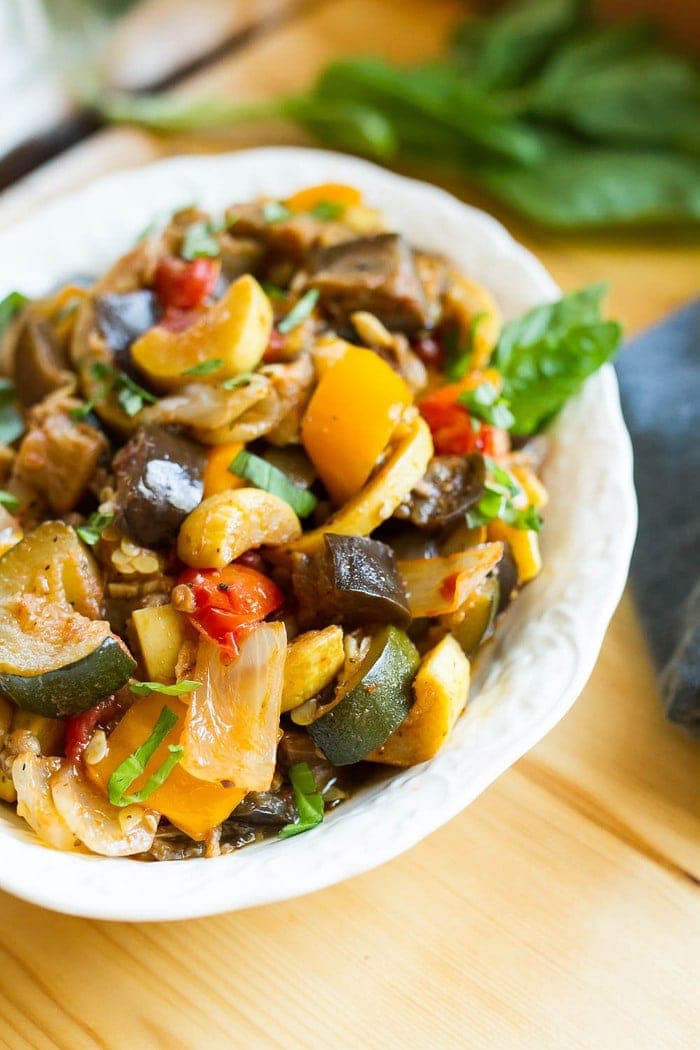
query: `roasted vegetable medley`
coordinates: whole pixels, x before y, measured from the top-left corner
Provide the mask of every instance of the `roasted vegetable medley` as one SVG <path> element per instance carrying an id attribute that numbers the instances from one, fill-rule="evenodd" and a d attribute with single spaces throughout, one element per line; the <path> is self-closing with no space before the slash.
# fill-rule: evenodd
<path id="1" fill-rule="evenodd" d="M 441 256 L 408 244 L 351 186 L 327 185 L 302 189 L 287 199 L 234 204 L 220 217 L 189 206 L 149 230 L 108 272 L 91 283 L 77 279 L 32 301 L 16 290 L 0 302 L 0 795 L 48 846 L 153 860 L 219 855 L 272 833 L 284 838 L 314 828 L 377 764 L 404 767 L 429 760 L 442 748 L 468 699 L 471 661 L 494 631 L 499 615 L 541 568 L 538 537 L 546 493 L 537 473 L 547 450 L 540 432 L 586 377 L 615 353 L 620 328 L 600 319 L 601 286 L 592 286 L 502 326 L 493 296 Z"/>

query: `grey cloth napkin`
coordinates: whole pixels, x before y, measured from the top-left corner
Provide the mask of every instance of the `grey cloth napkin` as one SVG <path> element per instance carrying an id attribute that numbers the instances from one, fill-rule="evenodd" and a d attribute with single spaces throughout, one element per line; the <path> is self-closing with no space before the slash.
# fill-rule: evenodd
<path id="1" fill-rule="evenodd" d="M 668 718 L 695 733 L 700 733 L 700 298 L 626 344 L 616 360 L 623 410 L 633 442 L 635 458 L 635 480 L 639 504 L 639 531 L 632 561 L 632 588 L 650 648 L 660 674 L 660 684 Z"/>

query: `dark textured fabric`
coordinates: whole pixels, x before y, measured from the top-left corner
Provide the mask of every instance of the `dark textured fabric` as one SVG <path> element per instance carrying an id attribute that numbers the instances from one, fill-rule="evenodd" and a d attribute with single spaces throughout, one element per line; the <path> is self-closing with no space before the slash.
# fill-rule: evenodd
<path id="1" fill-rule="evenodd" d="M 616 362 L 623 408 L 634 446 L 636 486 L 639 504 L 639 531 L 632 562 L 632 587 L 650 647 L 660 673 L 668 718 L 696 732 L 700 731 L 700 604 L 698 586 L 700 578 L 700 300 L 696 301 L 626 344 Z"/>

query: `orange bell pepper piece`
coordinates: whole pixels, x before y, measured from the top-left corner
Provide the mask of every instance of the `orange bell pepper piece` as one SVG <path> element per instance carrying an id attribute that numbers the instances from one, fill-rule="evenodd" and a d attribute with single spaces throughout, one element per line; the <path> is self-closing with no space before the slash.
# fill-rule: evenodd
<path id="1" fill-rule="evenodd" d="M 209 831 L 225 820 L 245 796 L 245 790 L 232 787 L 227 788 L 192 777 L 177 764 L 160 788 L 149 796 L 147 805 L 168 818 L 172 824 L 197 841 L 203 840 Z M 86 774 L 104 793 L 108 793 L 108 781 L 115 769 L 149 737 L 164 706 L 168 706 L 178 717 L 178 721 L 146 765 L 145 771 L 128 790 L 132 792 L 140 790 L 148 779 L 162 764 L 169 755 L 168 745 L 178 743 L 185 721 L 187 706 L 176 697 L 153 695 L 136 701 L 123 717 L 108 739 L 108 752 L 99 763 L 85 765 Z"/>
<path id="2" fill-rule="evenodd" d="M 244 446 L 241 442 L 231 442 L 212 447 L 207 454 L 203 480 L 204 484 L 204 498 L 229 490 L 244 487 L 249 484 L 246 480 L 232 473 L 228 468 L 239 452 L 243 450 Z"/>
<path id="3" fill-rule="evenodd" d="M 359 190 L 351 186 L 341 184 L 327 183 L 303 189 L 294 194 L 285 201 L 286 206 L 293 212 L 307 212 L 313 210 L 318 204 L 325 203 L 339 204 L 348 207 L 358 206 L 362 201 L 362 195 Z"/>
<path id="4" fill-rule="evenodd" d="M 360 491 L 385 448 L 404 410 L 412 401 L 412 394 L 403 379 L 373 351 L 351 346 L 323 375 L 303 417 L 301 429 L 302 443 L 334 502 L 340 505 Z"/>

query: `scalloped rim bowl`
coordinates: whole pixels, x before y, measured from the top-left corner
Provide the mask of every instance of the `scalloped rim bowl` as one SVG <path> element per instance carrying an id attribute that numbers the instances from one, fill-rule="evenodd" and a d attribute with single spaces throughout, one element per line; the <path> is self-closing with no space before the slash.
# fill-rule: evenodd
<path id="1" fill-rule="evenodd" d="M 636 526 L 630 442 L 622 419 L 613 369 L 606 365 L 565 408 L 551 430 L 552 448 L 544 474 L 551 495 L 542 535 L 544 570 L 506 613 L 496 639 L 478 663 L 468 707 L 442 751 L 432 761 L 372 783 L 330 815 L 314 833 L 282 841 L 272 839 L 225 857 L 154 864 L 54 851 L 39 844 L 24 823 L 5 806 L 0 819 L 0 887 L 24 899 L 61 912 L 101 919 L 142 921 L 192 918 L 287 899 L 343 880 L 397 856 L 456 815 L 561 719 L 586 683 L 625 582 Z M 560 294 L 544 268 L 492 218 L 432 186 L 404 178 L 357 159 L 329 152 L 294 148 L 269 148 L 209 157 L 180 157 L 109 176 L 48 206 L 0 235 L 0 256 L 4 261 L 0 295 L 15 287 L 35 296 L 74 273 L 97 274 L 130 245 L 155 214 L 194 200 L 211 210 L 262 194 L 284 197 L 303 186 L 327 182 L 352 182 L 415 245 L 445 253 L 494 293 L 507 319 Z"/>

